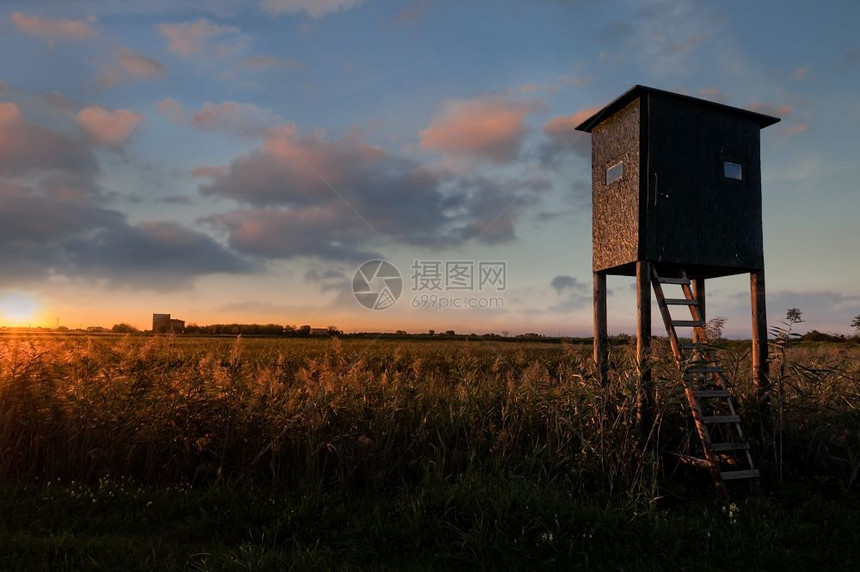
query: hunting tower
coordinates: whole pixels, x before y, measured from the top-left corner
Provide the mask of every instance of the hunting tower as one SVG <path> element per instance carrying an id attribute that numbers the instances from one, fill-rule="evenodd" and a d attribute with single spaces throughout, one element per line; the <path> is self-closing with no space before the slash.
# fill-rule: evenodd
<path id="1" fill-rule="evenodd" d="M 705 279 L 747 273 L 751 276 L 753 382 L 763 398 L 766 383 L 767 333 L 765 304 L 760 149 L 760 130 L 777 122 L 777 118 L 700 99 L 637 85 L 581 123 L 576 129 L 592 133 L 594 325 L 594 358 L 603 376 L 607 368 L 606 275 L 624 275 L 637 277 L 637 354 L 641 376 L 638 406 L 639 420 L 643 431 L 650 431 L 652 396 L 649 357 L 652 285 L 677 363 L 684 373 L 687 395 L 703 446 L 705 459 L 687 458 L 688 462 L 710 469 L 719 490 L 725 495 L 723 480 L 757 478 L 729 390 L 728 381 L 705 335 Z M 683 290 L 677 297 L 665 297 L 662 288 L 672 286 Z M 684 320 L 672 316 L 671 307 L 690 313 Z M 689 328 L 689 335 L 678 335 L 679 328 Z"/>

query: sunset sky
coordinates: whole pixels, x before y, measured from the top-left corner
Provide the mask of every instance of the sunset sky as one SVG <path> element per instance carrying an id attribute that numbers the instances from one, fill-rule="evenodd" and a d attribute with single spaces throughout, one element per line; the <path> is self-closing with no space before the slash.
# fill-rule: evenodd
<path id="1" fill-rule="evenodd" d="M 228 322 L 334 325 L 346 331 L 539 332 L 552 335 L 591 335 L 590 137 L 572 130 L 579 121 L 637 83 L 777 115 L 783 121 L 762 131 L 764 238 L 770 323 L 776 324 L 790 306 L 803 310 L 806 329 L 848 333 L 852 317 L 860 314 L 860 160 L 860 4 L 845 2 L 700 2 L 291 0 L 0 2 L 0 326 L 107 326 L 124 321 L 148 329 L 154 311 L 202 324 Z M 504 308 L 439 310 L 412 307 L 432 292 L 414 276 L 414 261 L 474 265 L 473 288 L 435 290 L 444 298 L 501 299 Z M 357 266 L 369 259 L 389 259 L 404 277 L 399 302 L 385 310 L 366 310 L 350 291 Z M 730 336 L 749 335 L 748 276 L 714 280 L 708 287 L 710 316 L 725 316 Z M 610 333 L 635 331 L 633 280 L 610 277 Z M 505 284 L 479 289 L 479 264 L 505 262 Z"/>

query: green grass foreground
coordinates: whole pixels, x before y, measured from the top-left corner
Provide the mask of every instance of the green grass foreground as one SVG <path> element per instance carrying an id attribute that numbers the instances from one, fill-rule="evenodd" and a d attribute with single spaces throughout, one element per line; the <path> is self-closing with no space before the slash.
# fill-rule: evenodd
<path id="1" fill-rule="evenodd" d="M 180 487 L 141 488 L 126 481 L 104 480 L 96 485 L 41 485 L 7 489 L 0 500 L 0 567 L 4 570 L 196 570 L 503 569 L 728 570 L 852 570 L 860 560 L 860 512 L 842 503 L 797 490 L 764 500 L 746 500 L 723 510 L 704 500 L 664 509 L 650 509 L 623 500 L 597 505 L 594 500 L 575 497 L 559 486 L 545 486 L 517 478 L 464 477 L 455 483 L 426 484 L 381 495 L 320 494 L 299 496 L 280 495 L 218 485 L 199 490 Z"/>
<path id="2" fill-rule="evenodd" d="M 720 508 L 706 473 L 676 464 L 664 450 L 697 451 L 678 376 L 663 341 L 653 344 L 657 417 L 654 433 L 644 442 L 635 431 L 636 374 L 630 345 L 616 346 L 608 384 L 596 380 L 587 347 L 563 344 L 352 340 L 210 340 L 175 338 L 16 338 L 0 340 L 0 570 L 566 569 L 856 569 L 860 563 L 860 369 L 856 344 L 811 344 L 775 349 L 772 366 L 774 416 L 767 423 L 753 413 L 746 345 L 735 344 L 723 354 L 765 479 L 759 497 L 734 489 L 732 507 Z"/>

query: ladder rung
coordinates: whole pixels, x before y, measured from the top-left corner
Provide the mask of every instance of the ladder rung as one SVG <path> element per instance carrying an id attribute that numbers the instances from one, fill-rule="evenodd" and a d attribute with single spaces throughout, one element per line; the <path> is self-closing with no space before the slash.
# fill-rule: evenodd
<path id="1" fill-rule="evenodd" d="M 658 277 L 658 282 L 664 284 L 690 285 L 691 283 L 690 279 L 684 278 Z"/>
<path id="2" fill-rule="evenodd" d="M 720 472 L 720 474 L 722 479 L 725 480 L 746 479 L 751 478 L 759 478 L 760 474 L 758 470 L 754 469 L 749 470 L 731 471 Z"/>
<path id="3" fill-rule="evenodd" d="M 725 452 L 739 450 L 748 450 L 750 447 L 748 443 L 742 442 L 727 442 L 725 443 L 715 443 L 711 444 L 712 451 L 717 452 Z"/>
<path id="4" fill-rule="evenodd" d="M 698 301 L 694 299 L 678 298 L 667 298 L 663 301 L 668 305 L 683 305 L 696 306 L 698 305 Z"/>
<path id="5" fill-rule="evenodd" d="M 705 326 L 705 323 L 701 321 L 689 320 L 674 320 L 670 323 L 675 327 L 687 327 L 700 328 Z"/>
<path id="6" fill-rule="evenodd" d="M 706 416 L 702 418 L 702 421 L 707 424 L 732 423 L 739 423 L 741 418 L 737 415 L 718 415 L 716 416 Z"/>
<path id="7" fill-rule="evenodd" d="M 686 369 L 686 373 L 723 373 L 723 368 L 716 366 L 704 366 L 702 367 Z"/>
<path id="8" fill-rule="evenodd" d="M 731 397 L 731 393 L 727 390 L 694 390 L 693 395 L 697 398 L 726 398 Z"/>

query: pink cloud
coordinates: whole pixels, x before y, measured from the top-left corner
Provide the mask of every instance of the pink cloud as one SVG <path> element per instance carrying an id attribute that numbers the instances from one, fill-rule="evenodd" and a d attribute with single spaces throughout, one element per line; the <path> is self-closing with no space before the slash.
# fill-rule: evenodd
<path id="1" fill-rule="evenodd" d="M 127 110 L 110 111 L 100 106 L 90 106 L 80 110 L 77 115 L 77 122 L 88 134 L 94 143 L 110 147 L 119 147 L 127 141 L 135 128 L 144 117 L 140 114 Z"/>
<path id="2" fill-rule="evenodd" d="M 779 106 L 775 104 L 761 103 L 754 103 L 746 106 L 746 108 L 752 111 L 781 118 L 785 118 L 791 115 L 793 111 L 792 106 L 786 104 Z"/>
<path id="3" fill-rule="evenodd" d="M 191 172 L 192 177 L 199 178 L 213 178 L 226 175 L 229 171 L 229 167 L 226 165 L 212 165 L 210 166 L 203 166 L 193 169 Z"/>
<path id="4" fill-rule="evenodd" d="M 809 128 L 808 124 L 804 123 L 796 123 L 792 125 L 785 127 L 784 132 L 788 134 L 793 134 L 807 132 Z"/>
<path id="5" fill-rule="evenodd" d="M 583 109 L 569 116 L 559 116 L 552 118 L 542 127 L 545 134 L 552 137 L 559 136 L 575 132 L 575 127 L 601 109 L 601 106 L 596 106 Z"/>
<path id="6" fill-rule="evenodd" d="M 210 102 L 205 103 L 191 118 L 192 125 L 198 129 L 210 131 L 221 130 L 244 136 L 258 136 L 280 122 L 279 118 L 271 112 L 252 104 L 239 103 L 234 101 L 226 101 L 217 105 Z"/>
<path id="7" fill-rule="evenodd" d="M 113 62 L 103 68 L 98 83 L 103 87 L 109 87 L 120 84 L 145 79 L 151 79 L 165 74 L 166 70 L 162 64 L 155 60 L 126 48 L 122 48 L 116 52 Z"/>
<path id="8" fill-rule="evenodd" d="M 447 155 L 465 154 L 501 162 L 512 160 L 517 156 L 526 132 L 525 119 L 534 107 L 515 101 L 489 96 L 466 100 L 453 100 L 445 103 L 441 112 L 428 127 L 419 133 L 421 148 L 441 152 Z"/>
<path id="9" fill-rule="evenodd" d="M 240 51 L 246 47 L 247 39 L 236 26 L 218 25 L 206 19 L 202 18 L 192 22 L 171 23 L 162 23 L 157 26 L 158 30 L 168 39 L 168 50 L 182 57 L 187 58 L 212 55 L 221 56 Z"/>
<path id="10" fill-rule="evenodd" d="M 0 125 L 4 125 L 20 121 L 22 118 L 19 106 L 13 103 L 0 103 Z"/>
<path id="11" fill-rule="evenodd" d="M 284 14 L 296 14 L 304 12 L 312 18 L 317 19 L 329 14 L 348 10 L 360 6 L 363 0 L 263 0 L 262 6 L 265 11 L 271 15 L 276 16 Z"/>
<path id="12" fill-rule="evenodd" d="M 521 86 L 521 91 L 525 93 L 529 93 L 543 91 L 553 94 L 557 92 L 559 88 L 555 85 L 551 84 L 540 84 L 528 83 Z"/>
<path id="13" fill-rule="evenodd" d="M 704 88 L 699 90 L 699 96 L 710 100 L 723 103 L 727 103 L 731 101 L 731 97 L 728 92 L 724 92 L 716 88 Z"/>
<path id="14" fill-rule="evenodd" d="M 175 123 L 181 123 L 183 119 L 183 109 L 182 105 L 172 98 L 168 98 L 159 101 L 157 105 L 159 112 L 166 118 Z"/>
<path id="15" fill-rule="evenodd" d="M 810 70 L 810 66 L 801 66 L 803 67 L 798 67 L 793 71 L 791 75 L 792 79 L 796 80 L 800 80 L 806 77 Z"/>
<path id="16" fill-rule="evenodd" d="M 91 24 L 96 21 L 96 17 L 90 17 L 85 20 L 64 20 L 25 15 L 19 11 L 10 16 L 10 20 L 18 30 L 29 35 L 52 39 L 84 39 L 94 37 L 98 34 Z"/>

